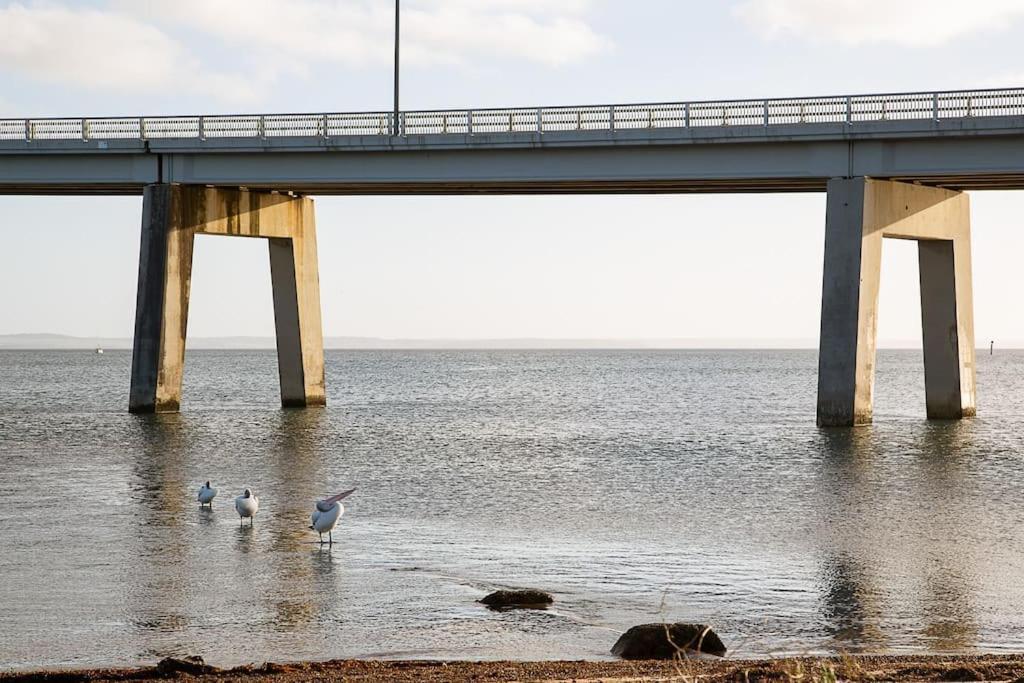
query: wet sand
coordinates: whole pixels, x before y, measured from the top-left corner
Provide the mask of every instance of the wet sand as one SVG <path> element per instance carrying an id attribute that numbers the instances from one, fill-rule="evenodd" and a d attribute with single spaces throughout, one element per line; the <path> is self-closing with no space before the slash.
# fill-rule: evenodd
<path id="1" fill-rule="evenodd" d="M 312 680 L 373 682 L 396 681 L 453 682 L 570 681 L 658 681 L 681 680 L 714 683 L 728 681 L 973 681 L 982 680 L 1024 682 L 1024 655 L 980 655 L 976 656 L 865 656 L 830 658 L 798 658 L 767 660 L 684 660 L 675 662 L 575 661 L 531 662 L 462 662 L 351 660 L 253 665 L 227 669 L 208 667 L 206 673 L 171 672 L 154 666 L 128 669 L 53 670 L 32 672 L 0 673 L 0 683 L 25 683 L 39 681 L 54 683 L 151 680 L 166 678 L 211 681 L 270 681 L 287 683 Z"/>

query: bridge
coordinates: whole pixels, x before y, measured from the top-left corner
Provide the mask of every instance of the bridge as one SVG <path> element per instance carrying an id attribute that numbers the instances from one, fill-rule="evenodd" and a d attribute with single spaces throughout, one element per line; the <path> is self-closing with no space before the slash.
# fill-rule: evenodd
<path id="1" fill-rule="evenodd" d="M 927 416 L 955 420 L 976 413 L 968 190 L 1024 188 L 1024 89 L 984 90 L 697 102 L 392 112 L 0 119 L 0 194 L 143 194 L 143 221 L 130 405 L 133 413 L 179 409 L 193 237 L 205 233 L 259 237 L 269 240 L 283 405 L 321 405 L 325 400 L 314 212 L 311 194 L 468 194 L 774 192 L 828 192 L 818 394 L 818 424 L 844 427 L 871 422 L 880 253 L 883 237 L 917 240 L 919 247 Z"/>

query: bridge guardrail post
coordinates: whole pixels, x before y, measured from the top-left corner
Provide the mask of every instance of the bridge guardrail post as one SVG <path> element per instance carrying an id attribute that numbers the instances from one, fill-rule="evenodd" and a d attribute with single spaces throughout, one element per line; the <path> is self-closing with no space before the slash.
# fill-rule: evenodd
<path id="1" fill-rule="evenodd" d="M 197 125 L 198 131 L 198 140 L 206 140 L 205 129 L 205 121 L 203 116 L 199 116 Z"/>
<path id="2" fill-rule="evenodd" d="M 536 111 L 536 118 L 537 134 L 543 134 L 543 108 L 538 107 Z"/>
<path id="3" fill-rule="evenodd" d="M 33 138 L 33 129 L 31 121 L 28 119 L 24 119 L 24 135 L 26 141 L 31 141 Z"/>
<path id="4" fill-rule="evenodd" d="M 938 92 L 932 94 L 932 114 L 933 120 L 938 121 L 939 117 Z"/>
<path id="5" fill-rule="evenodd" d="M 265 140 L 266 138 L 266 129 L 265 116 L 262 115 L 258 117 L 257 124 L 257 129 L 259 138 Z"/>
<path id="6" fill-rule="evenodd" d="M 473 126 L 473 110 L 467 110 L 467 127 L 468 133 L 471 137 L 474 133 Z"/>
<path id="7" fill-rule="evenodd" d="M 614 105 L 610 105 L 608 109 L 609 123 L 609 128 L 613 133 L 616 129 L 615 115 L 616 109 Z"/>
<path id="8" fill-rule="evenodd" d="M 145 117 L 138 117 L 138 123 L 140 140 L 147 140 L 146 122 Z"/>
<path id="9" fill-rule="evenodd" d="M 321 136 L 326 139 L 329 135 L 328 134 L 328 117 L 326 113 L 321 115 L 320 127 L 321 125 Z"/>
<path id="10" fill-rule="evenodd" d="M 85 118 L 81 118 L 81 132 L 82 140 L 85 141 L 89 140 L 89 121 Z"/>
<path id="11" fill-rule="evenodd" d="M 769 100 L 763 100 L 763 123 L 764 127 L 768 127 L 770 119 L 769 112 Z"/>
<path id="12" fill-rule="evenodd" d="M 852 125 L 852 98 L 848 96 L 845 99 L 845 121 L 847 125 Z"/>
<path id="13" fill-rule="evenodd" d="M 684 103 L 684 125 L 687 129 L 691 127 L 691 114 L 690 103 Z"/>

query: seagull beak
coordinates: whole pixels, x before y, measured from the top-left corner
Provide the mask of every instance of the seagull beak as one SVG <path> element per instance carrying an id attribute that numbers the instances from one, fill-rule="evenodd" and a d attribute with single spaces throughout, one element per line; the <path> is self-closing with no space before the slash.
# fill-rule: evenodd
<path id="1" fill-rule="evenodd" d="M 334 496 L 325 499 L 325 501 L 328 505 L 332 505 L 337 502 L 345 498 L 355 492 L 356 489 L 352 489 L 343 492 Z"/>

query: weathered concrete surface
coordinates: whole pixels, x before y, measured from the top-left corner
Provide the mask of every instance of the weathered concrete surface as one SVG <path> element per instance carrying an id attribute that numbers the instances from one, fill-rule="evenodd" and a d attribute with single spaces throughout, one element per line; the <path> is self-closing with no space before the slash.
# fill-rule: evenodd
<path id="1" fill-rule="evenodd" d="M 919 242 L 923 333 L 925 356 L 927 414 L 929 418 L 957 419 L 975 414 L 975 370 L 970 258 L 970 204 L 966 194 L 949 190 L 864 178 L 832 179 L 828 185 L 819 367 L 817 422 L 822 426 L 849 426 L 871 423 L 876 349 L 877 317 L 882 238 L 912 239 Z"/>
<path id="2" fill-rule="evenodd" d="M 129 408 L 131 412 L 173 412 L 179 409 L 187 322 L 193 246 L 193 231 L 184 225 L 181 203 L 172 185 L 151 185 L 146 188 L 144 195 L 139 274 Z"/>
<path id="3" fill-rule="evenodd" d="M 194 235 L 207 234 L 268 238 L 272 278 L 282 404 L 286 406 L 324 405 L 325 401 L 323 349 L 313 200 L 308 198 L 257 192 L 164 184 L 156 184 L 145 187 L 136 321 L 129 409 L 133 412 L 173 412 L 180 408 Z"/>

